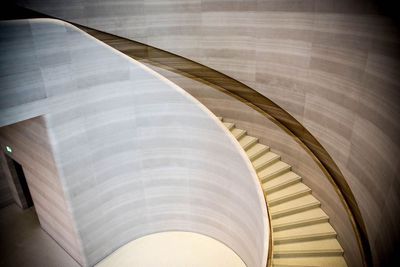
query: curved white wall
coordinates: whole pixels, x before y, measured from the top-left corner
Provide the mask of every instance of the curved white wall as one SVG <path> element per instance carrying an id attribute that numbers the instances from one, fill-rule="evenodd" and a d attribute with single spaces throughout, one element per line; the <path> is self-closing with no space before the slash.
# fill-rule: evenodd
<path id="1" fill-rule="evenodd" d="M 36 20 L 12 21 L 0 24 L 0 50 L 2 65 L 8 67 L 0 69 L 0 100 L 0 125 L 4 126 L 37 116 L 43 115 L 58 173 L 83 251 L 83 256 L 87 265 L 93 265 L 122 245 L 136 238 L 151 233 L 172 230 L 191 231 L 211 236 L 232 248 L 249 267 L 266 265 L 268 226 L 264 198 L 257 178 L 247 158 L 237 143 L 207 109 L 180 88 L 138 63 L 106 46 L 72 26 L 55 20 L 42 19 Z"/>

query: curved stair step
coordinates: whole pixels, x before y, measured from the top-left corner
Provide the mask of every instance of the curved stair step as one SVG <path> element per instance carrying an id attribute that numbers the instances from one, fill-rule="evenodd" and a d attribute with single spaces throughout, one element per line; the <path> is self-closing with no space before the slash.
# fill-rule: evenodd
<path id="1" fill-rule="evenodd" d="M 271 149 L 267 146 L 259 143 L 257 143 L 246 151 L 247 154 L 250 160 L 253 161 L 257 159 L 257 158 L 261 156 L 265 153 L 269 151 Z"/>
<path id="2" fill-rule="evenodd" d="M 262 184 L 262 187 L 265 193 L 270 194 L 277 191 L 294 184 L 301 181 L 301 177 L 296 174 L 296 173 L 290 171 L 288 172 L 283 174 L 273 179 Z"/>
<path id="3" fill-rule="evenodd" d="M 315 208 L 320 207 L 320 203 L 315 197 L 310 194 L 306 195 L 293 200 L 289 201 L 270 207 L 270 211 L 272 219 L 275 219 L 280 217 L 285 216 L 299 212 L 300 212 Z"/>
<path id="4" fill-rule="evenodd" d="M 297 267 L 304 266 L 311 267 L 309 266 L 331 267 L 346 267 L 347 265 L 343 257 L 341 256 L 333 256 L 329 257 L 303 257 L 281 258 L 274 258 L 273 262 L 273 266 L 275 267 L 280 266 L 290 266 Z"/>
<path id="5" fill-rule="evenodd" d="M 308 225 L 316 224 L 326 222 L 328 222 L 329 218 L 328 215 L 319 208 L 309 210 L 305 211 L 274 219 L 272 221 L 273 231 L 279 231 L 296 227 L 300 227 Z"/>
<path id="6" fill-rule="evenodd" d="M 287 172 L 291 170 L 291 166 L 287 164 L 282 161 L 278 161 L 265 168 L 257 173 L 262 183 L 266 182 Z"/>
<path id="7" fill-rule="evenodd" d="M 230 130 L 232 130 L 234 128 L 235 124 L 233 123 L 227 122 L 223 122 L 224 126 Z"/>
<path id="8" fill-rule="evenodd" d="M 250 148 L 258 142 L 258 138 L 253 137 L 248 135 L 246 135 L 240 139 L 239 138 L 239 142 L 243 149 L 246 150 Z"/>
<path id="9" fill-rule="evenodd" d="M 260 171 L 263 169 L 280 160 L 280 156 L 270 151 L 265 153 L 252 162 L 254 169 L 255 167 L 256 172 Z"/>
<path id="10" fill-rule="evenodd" d="M 273 206 L 287 201 L 292 200 L 311 193 L 311 189 L 302 183 L 298 182 L 298 183 L 292 185 L 281 190 L 266 195 L 266 196 L 269 206 Z"/>
<path id="11" fill-rule="evenodd" d="M 234 129 L 231 129 L 231 132 L 237 140 L 241 139 L 242 138 L 246 135 L 246 131 L 241 129 L 236 128 L 232 128 Z"/>
<path id="12" fill-rule="evenodd" d="M 339 256 L 343 255 L 343 250 L 337 240 L 333 238 L 329 239 L 319 240 L 315 241 L 301 242 L 282 244 L 274 246 L 274 258 L 293 257 L 311 257 L 309 256 L 318 257 Z"/>
<path id="13" fill-rule="evenodd" d="M 336 232 L 329 223 L 325 222 L 325 223 L 316 224 L 307 226 L 299 227 L 294 228 L 280 231 L 273 231 L 274 239 L 274 244 L 279 244 L 297 242 L 301 242 L 317 240 L 325 239 L 330 238 L 336 238 Z"/>

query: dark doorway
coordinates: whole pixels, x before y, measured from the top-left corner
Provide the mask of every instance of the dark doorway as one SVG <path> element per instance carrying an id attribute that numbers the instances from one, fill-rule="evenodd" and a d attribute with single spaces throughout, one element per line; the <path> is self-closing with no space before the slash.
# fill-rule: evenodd
<path id="1" fill-rule="evenodd" d="M 22 190 L 22 192 L 26 200 L 27 207 L 29 207 L 33 206 L 33 202 L 32 199 L 28 186 L 24 172 L 22 167 L 17 161 L 13 160 L 12 160 L 15 168 L 18 179 L 19 182 Z"/>
<path id="2" fill-rule="evenodd" d="M 28 208 L 33 206 L 33 201 L 31 195 L 22 166 L 16 161 L 10 157 L 11 156 L 6 155 L 8 165 L 17 191 L 20 199 L 21 200 L 22 208 Z"/>

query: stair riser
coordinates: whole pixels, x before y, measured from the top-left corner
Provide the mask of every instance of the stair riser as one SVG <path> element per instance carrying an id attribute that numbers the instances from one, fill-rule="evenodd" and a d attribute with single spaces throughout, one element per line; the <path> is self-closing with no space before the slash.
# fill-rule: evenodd
<path id="1" fill-rule="evenodd" d="M 301 212 L 306 211 L 311 209 L 320 207 L 321 205 L 320 203 L 316 203 L 314 204 L 305 206 L 294 209 L 293 209 L 286 211 L 281 211 L 277 213 L 271 213 L 271 217 L 272 219 L 276 219 L 281 217 L 290 215 Z"/>
<path id="2" fill-rule="evenodd" d="M 336 251 L 322 251 L 302 252 L 274 252 L 273 258 L 282 258 L 301 257 L 322 257 L 337 256 L 341 256 L 343 255 L 343 251 L 338 250 Z"/>
<path id="3" fill-rule="evenodd" d="M 281 184 L 277 185 L 273 187 L 267 188 L 263 190 L 268 194 L 270 194 L 272 193 L 283 189 L 296 183 L 301 182 L 301 178 L 299 176 L 299 178 L 291 180 Z"/>
<path id="4" fill-rule="evenodd" d="M 270 207 L 283 203 L 287 201 L 288 201 L 301 197 L 310 193 L 311 193 L 311 190 L 306 190 L 308 191 L 305 191 L 294 194 L 287 196 L 274 200 L 269 200 L 267 195 L 267 197 L 268 203 Z"/>
<path id="5" fill-rule="evenodd" d="M 324 217 L 323 218 L 319 218 L 305 221 L 302 221 L 286 225 L 282 225 L 280 226 L 278 225 L 274 226 L 272 220 L 273 230 L 275 232 L 290 229 L 294 228 L 299 227 L 307 226 L 320 223 L 328 222 L 330 218 Z"/>
<path id="6" fill-rule="evenodd" d="M 279 244 L 283 244 L 299 242 L 313 241 L 331 238 L 336 238 L 336 233 L 330 233 L 328 234 L 308 236 L 302 236 L 296 237 L 296 236 L 288 238 L 280 239 L 281 238 L 276 238 L 274 239 L 274 243 L 275 245 Z"/>
<path id="7" fill-rule="evenodd" d="M 288 166 L 286 167 L 285 167 L 271 174 L 265 175 L 265 176 L 260 178 L 260 181 L 263 183 L 267 182 L 287 172 L 291 170 L 291 168 L 292 167 Z"/>

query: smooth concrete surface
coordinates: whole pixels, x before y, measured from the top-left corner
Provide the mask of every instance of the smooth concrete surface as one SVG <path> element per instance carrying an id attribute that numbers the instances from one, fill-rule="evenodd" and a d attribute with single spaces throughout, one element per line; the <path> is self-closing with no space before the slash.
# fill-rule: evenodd
<path id="1" fill-rule="evenodd" d="M 333 1 L 329 0 L 271 1 L 260 0 L 242 1 L 213 1 L 203 0 L 181 1 L 104 1 L 100 2 L 86 1 L 39 1 L 19 1 L 22 5 L 47 14 L 146 43 L 191 59 L 216 69 L 248 85 L 274 101 L 289 112 L 317 138 L 333 158 L 346 178 L 361 210 L 366 223 L 375 264 L 384 264 L 392 255 L 400 234 L 398 227 L 400 199 L 399 188 L 399 117 L 400 112 L 398 104 L 400 98 L 398 77 L 399 61 L 399 40 L 398 29 L 390 20 L 379 13 L 373 1 L 345 0 Z"/>
<path id="2" fill-rule="evenodd" d="M 2 65 L 9 67 L 0 69 L 1 96 L 0 123 L 6 129 L 15 123 L 38 116 L 44 121 L 63 190 L 74 225 L 82 246 L 82 265 L 92 266 L 123 245 L 139 237 L 156 232 L 175 230 L 195 232 L 213 237 L 232 248 L 248 266 L 265 266 L 268 247 L 268 222 L 263 194 L 256 175 L 244 152 L 212 113 L 182 89 L 144 66 L 112 49 L 67 23 L 47 19 L 4 22 L 0 24 Z M 8 140 L 18 144 L 17 136 L 9 135 Z M 23 151 L 23 142 L 15 150 Z M 3 151 L 6 144 L 1 143 Z"/>
<path id="3" fill-rule="evenodd" d="M 119 249 L 96 265 L 96 267 L 112 267 L 116 266 L 123 267 L 160 267 L 158 266 L 172 267 L 247 267 L 244 263 L 230 248 L 218 241 L 209 237 L 195 233 L 185 232 L 167 232 L 157 233 L 145 236 L 128 243 Z"/>
<path id="4" fill-rule="evenodd" d="M 47 233 L 41 227 L 34 207 L 24 210 L 20 209 L 16 204 L 12 204 L 0 209 L 0 266 L 5 267 L 30 267 L 34 266 L 49 267 L 79 267 L 80 265 Z"/>

